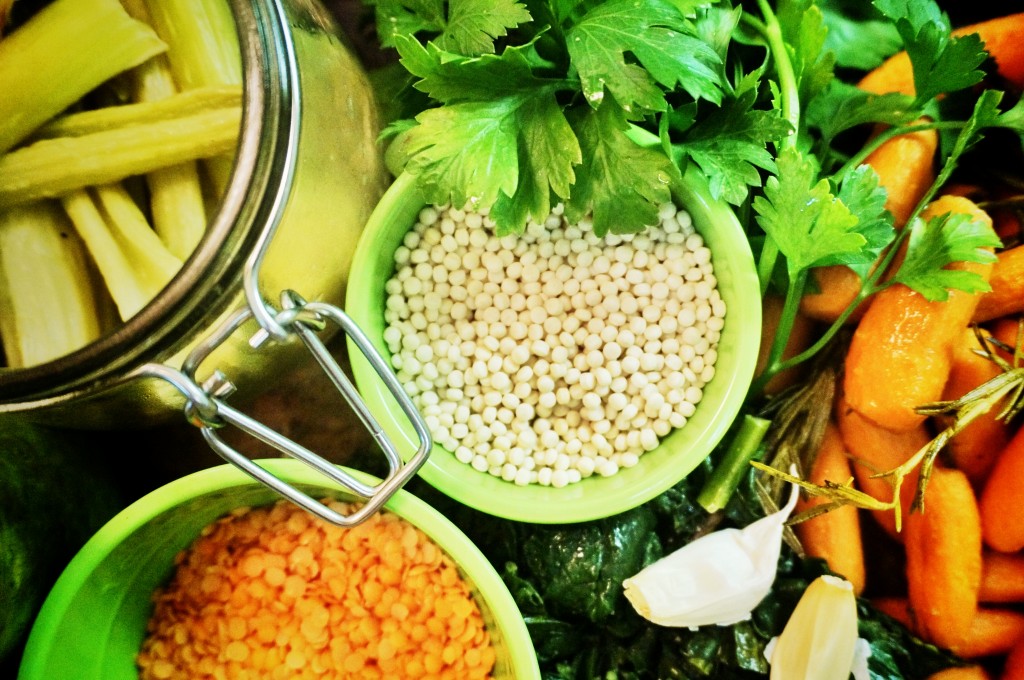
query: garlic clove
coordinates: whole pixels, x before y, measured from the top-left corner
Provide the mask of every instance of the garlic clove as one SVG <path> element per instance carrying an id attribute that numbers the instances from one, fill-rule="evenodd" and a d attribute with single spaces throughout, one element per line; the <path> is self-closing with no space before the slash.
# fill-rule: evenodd
<path id="1" fill-rule="evenodd" d="M 771 667 L 770 680 L 848 680 L 853 670 L 858 643 L 857 610 L 852 584 L 831 574 L 819 577 L 808 586 L 789 619 L 782 633 L 767 652 Z"/>
<path id="2" fill-rule="evenodd" d="M 695 628 L 705 625 L 730 625 L 750 618 L 751 612 L 770 590 L 775 578 L 781 547 L 783 527 L 796 504 L 799 489 L 794 485 L 789 503 L 777 512 L 760 519 L 741 529 L 730 528 L 711 533 L 692 542 L 649 566 L 623 582 L 626 597 L 641 616 L 659 625 Z"/>

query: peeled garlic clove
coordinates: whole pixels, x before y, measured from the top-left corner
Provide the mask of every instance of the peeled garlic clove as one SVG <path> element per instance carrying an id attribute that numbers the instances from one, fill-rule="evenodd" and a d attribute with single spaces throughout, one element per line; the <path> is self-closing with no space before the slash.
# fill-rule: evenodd
<path id="1" fill-rule="evenodd" d="M 853 670 L 858 637 L 856 601 L 851 583 L 835 576 L 825 575 L 819 577 L 808 586 L 793 612 L 783 631 L 770 650 L 771 680 L 848 680 Z"/>
<path id="2" fill-rule="evenodd" d="M 784 508 L 741 529 L 730 528 L 711 533 L 694 541 L 647 567 L 623 583 L 626 597 L 641 616 L 659 625 L 695 628 L 704 625 L 730 625 L 750 618 L 751 612 L 770 590 L 775 578 L 781 547 L 783 527 L 796 504 L 798 490 L 795 485 L 789 501 Z"/>

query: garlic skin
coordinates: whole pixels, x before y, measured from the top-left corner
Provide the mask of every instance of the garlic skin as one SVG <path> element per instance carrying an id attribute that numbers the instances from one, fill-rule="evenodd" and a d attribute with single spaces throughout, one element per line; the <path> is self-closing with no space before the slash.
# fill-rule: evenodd
<path id="1" fill-rule="evenodd" d="M 858 675 L 866 669 L 866 659 L 862 648 L 858 649 L 858 634 L 856 601 L 851 583 L 842 579 L 828 574 L 819 577 L 808 586 L 793 612 L 782 633 L 765 652 L 771 664 L 770 680 L 848 680 L 858 659 Z"/>
<path id="2" fill-rule="evenodd" d="M 794 508 L 798 497 L 798 488 L 794 485 L 789 501 L 781 510 L 758 520 L 742 529 L 729 528 L 707 534 L 659 560 L 623 582 L 626 596 L 638 614 L 658 625 L 694 629 L 706 625 L 730 625 L 749 619 L 752 611 L 769 592 L 775 579 L 780 552 L 784 524 Z"/>

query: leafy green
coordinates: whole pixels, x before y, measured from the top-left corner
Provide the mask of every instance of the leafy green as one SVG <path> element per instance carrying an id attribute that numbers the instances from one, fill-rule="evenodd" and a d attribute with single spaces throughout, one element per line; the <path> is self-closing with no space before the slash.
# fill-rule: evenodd
<path id="1" fill-rule="evenodd" d="M 985 61 L 987 54 L 977 33 L 955 38 L 951 34 L 949 21 L 933 0 L 875 0 L 874 4 L 882 13 L 893 21 L 911 60 L 916 96 L 918 102 L 924 102 L 944 93 L 961 90 L 981 82 L 984 74 L 978 67 Z"/>
<path id="2" fill-rule="evenodd" d="M 876 12 L 870 12 L 870 5 L 859 0 L 854 3 L 842 3 L 835 0 L 825 0 L 818 3 L 822 13 L 824 24 L 827 29 L 824 45 L 825 49 L 834 53 L 836 66 L 864 70 L 874 69 L 885 59 L 898 51 L 903 43 L 894 25 L 880 17 Z"/>
<path id="3" fill-rule="evenodd" d="M 791 278 L 813 266 L 866 259 L 867 238 L 858 231 L 859 219 L 846 205 L 833 194 L 828 179 L 818 179 L 814 164 L 793 148 L 782 151 L 777 160 L 778 176 L 770 177 L 766 183 L 763 196 L 756 197 L 753 204 L 758 223 L 775 242 L 786 259 Z"/>
<path id="4" fill-rule="evenodd" d="M 756 108 L 756 87 L 748 80 L 736 93 L 684 131 L 675 145 L 676 151 L 694 161 L 707 176 L 712 195 L 723 198 L 734 205 L 740 204 L 748 197 L 749 187 L 760 187 L 762 182 L 758 168 L 769 171 L 775 171 L 775 161 L 766 147 L 768 143 L 781 138 L 790 131 L 789 126 L 776 111 Z"/>
<path id="5" fill-rule="evenodd" d="M 822 12 L 813 0 L 779 0 L 777 14 L 796 79 L 800 98 L 808 102 L 825 88 L 834 76 L 835 58 L 833 53 L 825 49 L 825 39 L 826 31 Z"/>
<path id="6" fill-rule="evenodd" d="M 607 89 L 628 112 L 637 107 L 646 110 L 664 110 L 667 105 L 657 83 L 670 90 L 679 85 L 694 98 L 720 102 L 721 93 L 716 70 L 718 56 L 706 43 L 689 34 L 689 28 L 678 8 L 668 0 L 649 0 L 641 4 L 631 0 L 611 0 L 598 5 L 568 31 L 566 37 L 569 54 L 580 80 L 584 97 L 595 108 L 602 102 Z M 625 61 L 627 51 L 637 59 L 640 66 Z"/>
<path id="7" fill-rule="evenodd" d="M 566 206 L 569 218 L 577 222 L 590 210 L 593 214 L 593 227 L 596 234 L 635 232 L 657 222 L 657 205 L 671 200 L 670 184 L 677 170 L 670 161 L 659 149 L 639 146 L 625 134 L 628 128 L 623 111 L 615 106 L 602 106 L 595 110 L 577 111 L 573 121 L 578 134 L 584 163 L 577 168 L 577 182 L 574 192 Z"/>
<path id="8" fill-rule="evenodd" d="M 469 56 L 493 53 L 495 39 L 506 36 L 509 29 L 531 20 L 531 15 L 518 0 L 463 0 L 447 3 L 448 13 L 444 12 L 446 4 L 441 0 L 368 0 L 376 9 L 376 22 L 381 43 L 384 47 L 395 47 L 399 38 L 424 32 L 435 34 L 433 42 L 443 50 Z"/>
<path id="9" fill-rule="evenodd" d="M 892 280 L 908 286 L 932 301 L 948 299 L 950 288 L 973 293 L 986 292 L 992 288 L 977 272 L 944 268 L 949 264 L 962 261 L 977 262 L 993 262 L 996 256 L 988 250 L 1002 245 L 989 224 L 976 221 L 969 215 L 948 213 L 933 218 L 926 223 L 918 218 L 910 227 L 910 234 L 905 259 Z"/>

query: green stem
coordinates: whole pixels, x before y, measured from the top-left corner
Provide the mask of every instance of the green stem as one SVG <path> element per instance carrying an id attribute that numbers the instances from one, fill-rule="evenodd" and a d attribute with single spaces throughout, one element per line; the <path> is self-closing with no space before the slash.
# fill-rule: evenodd
<path id="1" fill-rule="evenodd" d="M 760 449 L 760 445 L 772 421 L 747 414 L 745 415 L 740 427 L 721 461 L 714 469 L 697 498 L 699 504 L 709 513 L 714 513 L 724 508 L 735 491 L 744 476 L 750 469 L 749 462 L 756 457 Z"/>
<path id="2" fill-rule="evenodd" d="M 773 340 L 765 368 L 752 384 L 749 393 L 753 395 L 760 395 L 769 380 L 783 370 L 785 364 L 782 360 L 782 355 L 784 351 L 798 312 L 801 299 L 806 286 L 807 270 L 798 272 L 790 281 Z"/>
<path id="3" fill-rule="evenodd" d="M 758 265 L 758 274 L 761 298 L 763 298 L 767 292 L 770 284 L 772 274 L 778 261 L 779 251 L 778 247 L 774 239 L 766 236 L 759 258 Z"/>

